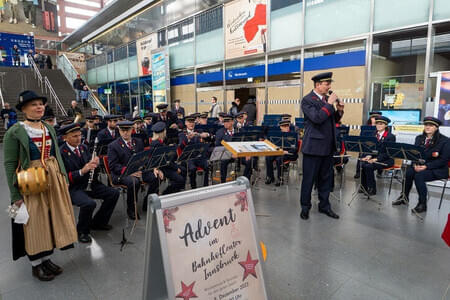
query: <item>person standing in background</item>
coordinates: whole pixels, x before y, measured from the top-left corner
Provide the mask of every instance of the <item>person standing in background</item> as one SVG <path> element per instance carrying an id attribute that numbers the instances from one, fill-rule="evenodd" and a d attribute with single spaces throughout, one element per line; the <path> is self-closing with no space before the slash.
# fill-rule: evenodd
<path id="1" fill-rule="evenodd" d="M 39 4 L 38 0 L 23 0 L 23 7 L 25 18 L 25 23 L 29 24 L 30 22 L 33 29 L 36 28 L 36 8 Z"/>
<path id="2" fill-rule="evenodd" d="M 185 116 L 185 110 L 184 108 L 180 106 L 180 101 L 181 100 L 178 99 L 174 100 L 174 104 L 175 104 L 173 108 L 172 109 L 172 113 L 175 115 L 181 114 L 183 119 Z"/>
<path id="3" fill-rule="evenodd" d="M 218 114 L 222 111 L 220 106 L 217 102 L 217 99 L 214 95 L 211 99 L 212 105 L 210 111 L 211 117 L 214 118 L 218 118 Z"/>
<path id="4" fill-rule="evenodd" d="M 241 111 L 247 113 L 247 120 L 246 120 L 249 125 L 254 125 L 256 121 L 257 110 L 256 107 L 256 97 L 250 97 L 248 100 L 248 101 L 244 106 Z"/>
<path id="5" fill-rule="evenodd" d="M 12 24 L 12 23 L 16 24 L 18 23 L 17 18 L 18 20 L 18 12 L 17 8 L 18 4 L 18 0 L 7 0 L 9 3 L 10 12 L 10 16 L 9 23 Z"/>
<path id="6" fill-rule="evenodd" d="M 236 98 L 235 101 L 232 102 L 232 106 L 229 111 L 229 115 L 230 115 L 234 117 L 236 116 L 239 111 L 240 98 Z"/>
<path id="7" fill-rule="evenodd" d="M 20 50 L 18 46 L 16 45 L 14 45 L 12 50 L 13 62 L 13 66 L 18 67 L 20 67 Z"/>
<path id="8" fill-rule="evenodd" d="M 86 85 L 83 88 L 82 92 L 81 90 L 81 97 L 83 105 L 83 106 L 85 109 L 88 108 L 88 104 L 89 92 L 88 87 Z"/>
<path id="9" fill-rule="evenodd" d="M 85 82 L 81 78 L 80 74 L 77 74 L 77 78 L 74 80 L 73 85 L 74 90 L 75 88 L 76 96 L 76 101 L 79 102 L 80 102 L 81 98 L 81 92 L 83 89 L 85 85 Z"/>
<path id="10" fill-rule="evenodd" d="M 47 55 L 45 61 L 46 66 L 47 64 L 47 69 L 52 69 L 53 65 L 52 60 L 50 55 Z"/>

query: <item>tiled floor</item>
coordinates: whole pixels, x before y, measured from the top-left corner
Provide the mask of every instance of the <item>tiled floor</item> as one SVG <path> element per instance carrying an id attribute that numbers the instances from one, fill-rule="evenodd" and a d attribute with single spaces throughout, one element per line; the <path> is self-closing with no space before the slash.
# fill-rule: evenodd
<path id="1" fill-rule="evenodd" d="M 299 193 L 300 179 L 293 177 L 290 184 L 275 191 L 267 189 L 262 182 L 257 184 L 264 187 L 253 189 L 259 232 L 268 249 L 268 259 L 265 266 L 265 276 L 269 297 L 276 300 L 303 299 L 441 299 L 450 283 L 450 250 L 440 237 L 450 209 L 450 200 L 448 191 L 441 210 L 437 209 L 439 193 L 437 188 L 432 190 L 427 213 L 423 222 L 413 215 L 407 207 L 392 207 L 390 203 L 398 194 L 399 185 L 395 184 L 391 197 L 387 198 L 387 181 L 379 180 L 377 201 L 382 205 L 363 199 L 355 200 L 351 206 L 347 206 L 355 187 L 353 176 L 354 165 L 350 164 L 347 169 L 347 175 L 341 201 L 331 199 L 334 210 L 342 217 L 337 221 L 317 213 L 317 204 L 313 207 L 309 221 L 299 219 Z M 115 228 L 109 233 L 94 232 L 94 242 L 90 245 L 78 244 L 75 249 L 64 252 L 56 251 L 53 260 L 64 267 L 64 273 L 51 282 L 40 282 L 31 276 L 31 267 L 25 257 L 14 263 L 11 258 L 10 241 L 10 222 L 5 212 L 0 214 L 0 299 L 140 299 L 142 294 L 144 251 L 144 220 L 140 222 L 132 239 L 134 243 L 129 245 L 121 252 L 118 243 L 121 239 L 121 227 L 123 223 L 123 205 L 119 203 L 111 221 Z M 4 172 L 2 167 L 0 173 L 1 202 L 4 209 L 9 202 Z M 418 197 L 414 193 L 411 205 L 415 205 Z"/>

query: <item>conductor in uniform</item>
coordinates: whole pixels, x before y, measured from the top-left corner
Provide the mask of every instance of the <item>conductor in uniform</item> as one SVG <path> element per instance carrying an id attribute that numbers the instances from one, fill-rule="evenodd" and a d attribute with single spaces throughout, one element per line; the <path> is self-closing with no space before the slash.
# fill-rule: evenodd
<path id="1" fill-rule="evenodd" d="M 316 75 L 312 78 L 314 85 L 314 89 L 302 99 L 301 106 L 304 116 L 304 135 L 302 148 L 303 158 L 303 175 L 300 200 L 301 204 L 301 211 L 300 215 L 301 219 L 306 220 L 309 218 L 309 212 L 311 208 L 311 194 L 315 178 L 318 182 L 319 208 L 319 212 L 335 219 L 340 218 L 331 208 L 329 200 L 329 195 L 332 189 L 333 173 L 332 169 L 333 165 L 333 154 L 336 150 L 335 123 L 335 115 L 337 115 L 334 105 L 338 98 L 336 94 L 332 93 L 329 97 L 327 95 L 331 87 L 332 77 L 332 72 L 327 72 Z"/>
<path id="2" fill-rule="evenodd" d="M 99 163 L 98 157 L 92 158 L 86 145 L 81 144 L 81 129 L 78 123 L 74 123 L 69 125 L 64 126 L 60 129 L 65 141 L 60 150 L 69 179 L 69 192 L 71 197 L 72 203 L 80 208 L 77 227 L 78 234 L 80 242 L 85 243 L 91 242 L 90 229 L 97 230 L 109 230 L 113 227 L 108 224 L 119 197 L 120 193 L 115 189 L 104 185 L 97 180 L 96 176 L 93 177 L 90 191 L 86 191 L 90 177 L 90 172 L 96 169 Z M 101 206 L 93 218 L 92 216 L 97 204 L 94 199 L 100 199 L 103 201 Z"/>

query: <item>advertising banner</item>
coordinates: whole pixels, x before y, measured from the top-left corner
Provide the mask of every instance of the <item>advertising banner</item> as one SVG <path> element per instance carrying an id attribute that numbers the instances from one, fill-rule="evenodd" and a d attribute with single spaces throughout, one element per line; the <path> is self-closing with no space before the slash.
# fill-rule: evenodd
<path id="1" fill-rule="evenodd" d="M 442 122 L 442 126 L 450 126 L 450 72 L 444 72 L 439 74 L 438 87 L 437 85 L 436 98 L 435 117 L 439 118 Z"/>
<path id="2" fill-rule="evenodd" d="M 225 49 L 226 59 L 241 57 L 254 54 L 263 53 L 266 51 L 266 33 L 267 29 L 266 22 L 266 0 L 236 0 L 225 5 L 224 9 L 225 23 Z"/>
<path id="3" fill-rule="evenodd" d="M 34 54 L 35 47 L 34 42 L 34 37 L 26 35 L 14 34 L 4 33 L 0 32 L 0 66 L 13 66 L 15 56 L 13 54 L 13 47 L 16 45 L 19 51 L 19 60 L 20 66 L 28 65 L 27 55 L 29 50 L 32 50 Z"/>
<path id="4" fill-rule="evenodd" d="M 160 50 L 152 53 L 151 58 L 152 82 L 153 108 L 159 104 L 164 103 L 168 103 L 168 91 L 170 87 L 169 64 L 169 58 L 167 50 Z"/>
<path id="5" fill-rule="evenodd" d="M 151 59 L 151 54 L 152 50 L 157 49 L 157 35 L 158 34 L 154 33 L 140 39 L 136 41 L 139 76 L 144 76 L 152 74 Z"/>

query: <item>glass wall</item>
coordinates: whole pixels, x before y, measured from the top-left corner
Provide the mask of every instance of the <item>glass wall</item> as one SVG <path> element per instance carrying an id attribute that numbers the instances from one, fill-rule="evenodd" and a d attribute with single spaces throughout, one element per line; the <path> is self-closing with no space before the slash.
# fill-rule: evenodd
<path id="1" fill-rule="evenodd" d="M 270 32 L 270 36 L 271 50 L 277 50 L 291 47 L 300 46 L 302 43 L 303 10 L 303 0 L 280 0 L 276 1 L 272 1 L 271 5 Z"/>
<path id="2" fill-rule="evenodd" d="M 195 22 L 196 44 L 196 64 L 202 64 L 224 60 L 224 48 L 223 16 L 223 7 L 217 7 L 217 8 L 204 12 L 196 16 Z"/>
<path id="3" fill-rule="evenodd" d="M 401 27 L 420 23 L 428 21 L 429 11 L 429 1 L 419 0 L 375 0 L 374 30 L 376 31 Z"/>
<path id="4" fill-rule="evenodd" d="M 434 0 L 434 7 L 433 20 L 439 20 L 446 19 L 450 19 L 450 8 L 449 1 L 447 0 Z"/>
<path id="5" fill-rule="evenodd" d="M 305 28 L 305 44 L 312 44 L 326 41 L 335 40 L 341 38 L 369 32 L 370 28 L 370 0 L 324 0 L 320 1 L 314 0 L 306 0 Z"/>

